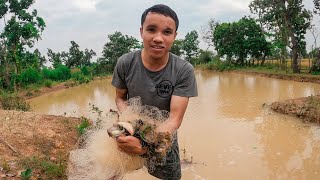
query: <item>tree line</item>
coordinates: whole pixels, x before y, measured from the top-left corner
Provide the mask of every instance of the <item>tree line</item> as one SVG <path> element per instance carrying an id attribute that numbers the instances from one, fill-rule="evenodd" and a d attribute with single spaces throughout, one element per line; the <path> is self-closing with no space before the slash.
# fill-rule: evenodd
<path id="1" fill-rule="evenodd" d="M 252 0 L 249 7 L 253 17 L 246 16 L 235 22 L 221 22 L 211 19 L 206 25 L 202 27 L 201 38 L 207 44 L 208 48 L 204 50 L 199 48 L 199 35 L 197 31 L 193 30 L 186 34 L 184 38 L 175 40 L 171 52 L 184 58 L 193 64 L 199 64 L 211 62 L 214 60 L 240 66 L 256 64 L 264 65 L 267 58 L 279 59 L 283 66 L 286 62 L 288 57 L 292 58 L 292 69 L 294 73 L 300 73 L 299 59 L 307 55 L 305 37 L 308 30 L 313 34 L 315 42 L 310 54 L 317 57 L 313 63 L 313 71 L 320 71 L 320 50 L 316 41 L 319 34 L 311 23 L 312 17 L 320 15 L 320 5 L 319 0 L 313 0 L 314 7 L 311 11 L 306 9 L 301 0 Z M 136 38 L 117 32 L 107 35 L 108 39 L 103 48 L 102 54 L 95 63 L 92 59 L 97 54 L 91 49 L 82 49 L 75 41 L 71 41 L 69 51 L 55 52 L 49 48 L 45 57 L 38 49 L 31 50 L 36 42 L 40 40 L 46 25 L 45 20 L 38 15 L 37 10 L 30 10 L 30 6 L 34 3 L 34 0 L 0 0 L 0 18 L 5 23 L 0 35 L 0 89 L 15 91 L 30 84 L 39 83 L 48 83 L 48 81 L 63 81 L 73 78 L 86 81 L 86 77 L 96 75 L 112 73 L 118 58 L 123 54 L 143 47 L 142 43 Z M 45 67 L 48 62 L 52 63 L 52 67 Z M 80 69 L 80 71 L 72 71 L 72 69 Z M 212 46 L 218 54 L 212 51 Z"/>

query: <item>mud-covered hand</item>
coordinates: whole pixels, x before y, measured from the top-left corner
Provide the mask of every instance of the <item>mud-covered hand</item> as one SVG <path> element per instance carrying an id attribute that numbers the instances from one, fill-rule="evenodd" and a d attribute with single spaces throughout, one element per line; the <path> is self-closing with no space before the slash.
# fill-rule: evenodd
<path id="1" fill-rule="evenodd" d="M 147 149 L 142 147 L 142 146 L 139 139 L 133 136 L 123 136 L 123 135 L 116 138 L 117 144 L 120 150 L 128 154 L 133 155 L 142 155 L 146 153 Z"/>

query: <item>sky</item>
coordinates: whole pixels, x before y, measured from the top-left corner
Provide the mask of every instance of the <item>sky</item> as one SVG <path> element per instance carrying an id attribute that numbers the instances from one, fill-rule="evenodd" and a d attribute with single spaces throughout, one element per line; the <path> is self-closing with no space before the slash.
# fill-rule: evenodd
<path id="1" fill-rule="evenodd" d="M 251 14 L 248 6 L 251 0 L 165 0 L 161 1 L 157 0 L 36 0 L 31 8 L 37 9 L 38 15 L 44 19 L 46 23 L 46 27 L 42 35 L 42 39 L 35 45 L 44 56 L 47 52 L 47 48 L 51 49 L 55 52 L 67 51 L 71 45 L 70 41 L 74 41 L 79 44 L 81 50 L 84 50 L 85 48 L 92 49 L 97 53 L 98 58 L 101 54 L 104 45 L 108 40 L 108 35 L 118 31 L 122 33 L 136 38 L 141 41 L 139 32 L 141 15 L 144 10 L 155 4 L 165 4 L 171 7 L 178 15 L 180 22 L 177 38 L 183 38 L 189 31 L 196 30 L 201 37 L 201 28 L 212 18 L 220 22 L 230 22 L 239 20 L 243 16 Z M 312 8 L 312 0 L 304 0 L 307 8 Z M 204 43 L 200 43 L 200 47 L 204 49 L 207 47 Z M 308 34 L 308 41 L 312 42 L 311 36 Z M 320 34 L 320 27 L 318 31 Z"/>

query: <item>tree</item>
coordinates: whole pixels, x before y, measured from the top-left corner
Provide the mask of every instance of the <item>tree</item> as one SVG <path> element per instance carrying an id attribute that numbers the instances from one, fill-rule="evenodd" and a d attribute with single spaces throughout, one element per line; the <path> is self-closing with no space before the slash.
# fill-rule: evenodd
<path id="1" fill-rule="evenodd" d="M 184 50 L 186 58 L 186 60 L 190 62 L 192 58 L 196 57 L 198 54 L 199 48 L 199 44 L 198 35 L 197 31 L 194 30 L 186 34 L 184 41 L 183 39 L 182 48 Z"/>
<path id="2" fill-rule="evenodd" d="M 61 64 L 62 66 L 62 62 L 65 62 L 68 56 L 68 53 L 64 52 L 64 51 L 61 53 L 58 52 L 58 53 L 53 52 L 52 50 L 48 48 L 48 50 L 47 54 L 49 62 L 51 62 L 54 68 L 56 68 L 60 66 Z"/>
<path id="3" fill-rule="evenodd" d="M 115 32 L 115 33 L 108 35 L 108 37 L 109 41 L 104 45 L 101 58 L 98 59 L 99 63 L 103 63 L 112 64 L 112 67 L 114 67 L 117 61 L 120 56 L 131 51 L 140 47 L 139 41 L 135 38 L 127 35 L 124 35 L 120 32 Z"/>
<path id="4" fill-rule="evenodd" d="M 35 49 L 33 54 L 34 54 L 37 59 L 38 59 L 38 64 L 39 62 L 38 68 L 40 68 L 44 67 L 46 62 L 47 62 L 47 60 L 44 55 L 43 57 L 38 49 Z"/>
<path id="5" fill-rule="evenodd" d="M 237 33 L 233 32 L 231 26 L 233 25 L 230 23 L 222 23 L 217 25 L 214 31 L 213 37 L 213 41 L 215 46 L 216 51 L 217 51 L 219 56 L 226 56 L 228 61 L 232 61 L 231 60 L 234 54 L 233 47 L 233 43 L 235 40 L 234 38 L 236 34 Z"/>
<path id="6" fill-rule="evenodd" d="M 213 60 L 214 56 L 214 55 L 211 51 L 205 50 L 205 51 L 200 49 L 199 57 L 198 59 L 198 63 L 208 63 Z"/>
<path id="7" fill-rule="evenodd" d="M 4 21 L 5 26 L 3 31 L 1 32 L 0 37 L 4 43 L 5 53 L 3 58 L 4 66 L 5 68 L 9 68 L 10 71 L 6 70 L 5 79 L 9 79 L 12 80 L 14 90 L 16 90 L 16 78 L 19 73 L 23 67 L 21 65 L 21 58 L 18 54 L 22 54 L 23 51 L 25 51 L 25 47 L 33 47 L 35 41 L 39 40 L 42 32 L 45 27 L 45 23 L 43 19 L 37 15 L 37 10 L 33 10 L 30 14 L 29 8 L 34 2 L 34 0 L 0 0 L 0 18 L 5 20 Z M 7 22 L 5 18 L 6 13 L 11 17 Z M 14 72 L 10 72 L 11 70 L 10 66 L 13 66 Z"/>
<path id="8" fill-rule="evenodd" d="M 91 63 L 90 59 L 91 60 L 93 56 L 96 56 L 96 54 L 92 49 L 90 50 L 86 48 L 84 52 L 84 54 L 81 61 L 80 67 L 85 66 L 89 66 Z"/>
<path id="9" fill-rule="evenodd" d="M 316 13 L 320 14 L 320 0 L 313 0 L 315 8 L 314 11 L 314 13 Z"/>
<path id="10" fill-rule="evenodd" d="M 75 41 L 71 41 L 71 47 L 69 49 L 68 58 L 64 59 L 67 61 L 65 61 L 65 65 L 69 68 L 73 68 L 79 66 L 81 66 L 81 61 L 84 55 L 83 51 L 82 51 L 78 48 L 80 47 Z"/>
<path id="11" fill-rule="evenodd" d="M 232 61 L 232 59 L 236 59 L 236 63 L 244 65 L 245 61 L 248 57 L 260 58 L 265 59 L 266 56 L 270 54 L 270 43 L 267 42 L 264 34 L 262 30 L 255 20 L 249 17 L 244 17 L 237 22 L 218 24 L 214 30 L 213 43 L 214 41 L 215 48 L 220 56 L 226 56 L 228 61 Z"/>
<path id="12" fill-rule="evenodd" d="M 214 31 L 216 27 L 219 23 L 214 19 L 210 19 L 206 25 L 201 27 L 202 34 L 202 38 L 203 40 L 208 46 L 206 50 L 210 49 L 209 48 L 214 46 L 213 39 L 213 37 Z"/>
<path id="13" fill-rule="evenodd" d="M 300 69 L 298 65 L 298 57 L 301 52 L 305 49 L 305 37 L 306 31 L 310 25 L 311 17 L 311 12 L 305 9 L 303 3 L 302 5 L 302 0 L 253 0 L 249 6 L 251 12 L 258 15 L 258 20 L 270 31 L 275 31 L 275 38 L 280 40 L 286 47 L 282 49 L 282 53 L 285 54 L 287 45 L 292 49 L 292 63 L 293 72 L 296 73 L 300 72 Z"/>
<path id="14" fill-rule="evenodd" d="M 183 49 L 182 45 L 183 47 L 183 41 L 185 40 L 180 39 L 176 39 L 173 44 L 171 48 L 170 52 L 178 56 L 184 55 L 182 54 L 184 53 L 182 47 Z"/>
<path id="15" fill-rule="evenodd" d="M 316 55 L 312 57 L 315 57 L 313 64 L 312 70 L 313 68 L 313 70 L 317 69 L 315 70 L 320 70 L 320 48 L 318 48 L 318 52 L 314 54 Z M 320 0 L 315 0 L 312 2 L 314 2 L 315 10 L 314 8 L 314 13 L 320 15 Z M 320 34 L 315 35 L 313 32 L 312 34 L 315 40 L 315 47 L 313 48 L 317 49 L 317 45 L 316 42 L 317 36 Z"/>

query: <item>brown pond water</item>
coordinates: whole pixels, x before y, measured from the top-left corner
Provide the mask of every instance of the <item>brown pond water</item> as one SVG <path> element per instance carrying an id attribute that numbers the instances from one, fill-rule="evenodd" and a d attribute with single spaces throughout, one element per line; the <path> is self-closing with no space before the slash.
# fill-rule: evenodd
<path id="1" fill-rule="evenodd" d="M 305 123 L 294 117 L 278 114 L 273 112 L 263 105 L 276 101 L 318 94 L 320 93 L 320 85 L 316 84 L 281 80 L 242 74 L 220 73 L 205 71 L 197 71 L 196 74 L 198 86 L 199 96 L 191 99 L 182 125 L 179 131 L 179 140 L 181 152 L 181 157 L 193 161 L 193 164 L 187 164 L 182 167 L 183 179 L 298 179 L 320 179 L 320 125 Z M 94 118 L 96 116 L 88 111 L 92 108 L 88 103 L 93 104 L 103 110 L 115 109 L 114 98 L 115 94 L 114 89 L 110 84 L 111 78 L 101 80 L 97 80 L 84 85 L 48 94 L 35 98 L 30 101 L 34 111 L 47 114 L 74 116 L 86 116 Z M 124 179 L 155 179 L 142 170 L 127 175 Z"/>

